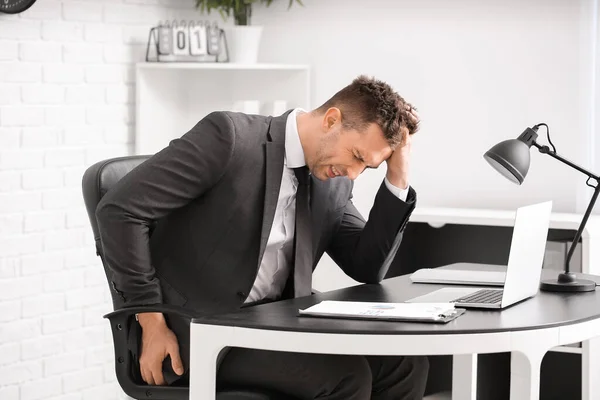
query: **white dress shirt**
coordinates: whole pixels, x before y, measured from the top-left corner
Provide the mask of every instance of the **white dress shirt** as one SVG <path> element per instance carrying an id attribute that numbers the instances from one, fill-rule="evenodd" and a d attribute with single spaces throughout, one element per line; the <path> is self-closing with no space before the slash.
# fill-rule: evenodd
<path id="1" fill-rule="evenodd" d="M 273 299 L 278 299 L 284 288 L 293 264 L 293 243 L 295 227 L 296 194 L 298 182 L 293 169 L 306 165 L 303 149 L 299 137 L 296 117 L 299 111 L 304 112 L 300 109 L 294 109 L 288 116 L 286 123 L 285 142 L 285 152 L 283 172 L 279 194 L 272 227 L 258 273 L 249 295 L 245 302 L 249 303 L 268 298 Z M 409 188 L 401 189 L 391 184 L 386 177 L 385 182 L 387 188 L 401 200 L 406 201 Z"/>

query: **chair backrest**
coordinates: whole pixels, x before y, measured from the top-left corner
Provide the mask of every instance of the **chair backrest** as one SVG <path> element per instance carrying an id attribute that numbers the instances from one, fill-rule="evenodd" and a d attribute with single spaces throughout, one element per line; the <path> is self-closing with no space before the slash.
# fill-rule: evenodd
<path id="1" fill-rule="evenodd" d="M 149 158 L 151 156 L 142 155 L 138 156 L 128 156 L 109 159 L 97 162 L 88 168 L 85 172 L 82 179 L 82 188 L 84 201 L 87 211 L 94 237 L 97 255 L 101 258 L 107 279 L 107 283 L 111 281 L 106 263 L 104 261 L 102 246 L 99 233 L 99 229 L 95 214 L 98 205 L 103 196 L 121 179 L 136 167 Z M 115 310 L 121 307 L 123 302 L 114 290 L 110 288 L 113 304 Z"/>
<path id="2" fill-rule="evenodd" d="M 127 395 L 139 400 L 145 399 L 162 400 L 180 400 L 189 398 L 189 387 L 147 386 L 142 382 L 139 370 L 139 341 L 141 333 L 139 326 L 135 323 L 131 311 L 123 312 L 124 304 L 117 292 L 109 285 L 114 310 L 121 310 L 104 316 L 110 319 L 115 352 L 115 372 L 120 386 Z M 108 268 L 103 256 L 103 250 L 96 215 L 96 210 L 103 196 L 121 179 L 135 168 L 148 159 L 151 156 L 127 156 L 109 159 L 95 163 L 86 170 L 82 179 L 82 188 L 84 201 L 94 236 L 97 256 L 100 256 L 108 282 L 112 281 Z"/>
<path id="3" fill-rule="evenodd" d="M 122 301 L 114 289 L 110 288 L 114 310 L 119 310 L 104 316 L 110 319 L 115 351 L 115 368 L 118 382 L 125 393 L 138 400 L 180 400 L 189 399 L 189 386 L 147 386 L 141 380 L 139 370 L 138 351 L 140 335 L 139 328 L 130 336 L 131 329 L 136 329 L 137 323 L 133 324 L 132 312 L 135 308 L 124 309 Z M 151 156 L 129 156 L 109 159 L 95 163 L 86 170 L 82 179 L 82 188 L 84 200 L 94 236 L 97 254 L 101 259 L 108 282 L 111 281 L 108 268 L 103 256 L 103 250 L 98 225 L 95 214 L 98 205 L 103 196 L 121 179 L 140 164 L 147 160 Z M 252 390 L 232 389 L 218 392 L 217 400 L 267 400 L 285 398 Z"/>

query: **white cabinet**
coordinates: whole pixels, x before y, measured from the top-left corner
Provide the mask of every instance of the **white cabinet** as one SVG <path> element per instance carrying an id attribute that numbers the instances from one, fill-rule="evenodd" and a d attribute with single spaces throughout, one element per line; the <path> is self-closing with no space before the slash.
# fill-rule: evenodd
<path id="1" fill-rule="evenodd" d="M 440 228 L 446 225 L 460 225 L 466 228 L 470 226 L 501 227 L 514 227 L 515 212 L 507 210 L 467 209 L 451 208 L 421 208 L 417 207 L 411 216 L 410 223 L 426 223 L 436 228 Z M 581 271 L 573 271 L 596 275 L 600 275 L 600 216 L 591 215 L 584 230 L 578 247 L 581 251 Z M 556 231 L 563 231 L 572 239 L 582 220 L 582 214 L 552 213 L 549 228 L 549 238 Z M 494 242 L 489 246 L 498 246 Z"/>
<path id="2" fill-rule="evenodd" d="M 167 146 L 170 140 L 181 136 L 185 133 L 207 114 L 213 111 L 240 111 L 239 104 L 260 103 L 259 113 L 271 114 L 274 102 L 278 102 L 276 107 L 280 109 L 283 100 L 287 109 L 298 107 L 310 109 L 310 67 L 305 65 L 269 64 L 199 63 L 168 63 L 146 62 L 136 64 L 136 111 L 135 154 L 153 154 Z"/>

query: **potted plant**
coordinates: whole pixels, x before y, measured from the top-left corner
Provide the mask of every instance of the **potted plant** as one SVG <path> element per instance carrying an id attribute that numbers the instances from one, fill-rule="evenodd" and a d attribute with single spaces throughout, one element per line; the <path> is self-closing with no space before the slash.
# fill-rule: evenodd
<path id="1" fill-rule="evenodd" d="M 234 26 L 228 26 L 224 28 L 229 50 L 229 59 L 231 62 L 244 63 L 256 63 L 258 54 L 259 45 L 262 33 L 262 26 L 255 26 L 251 25 L 252 8 L 253 4 L 258 2 L 263 3 L 268 7 L 272 4 L 273 0 L 195 0 L 197 8 L 203 13 L 217 10 L 225 20 L 233 15 L 234 21 Z M 288 9 L 296 2 L 302 5 L 301 0 L 289 0 L 289 4 Z"/>

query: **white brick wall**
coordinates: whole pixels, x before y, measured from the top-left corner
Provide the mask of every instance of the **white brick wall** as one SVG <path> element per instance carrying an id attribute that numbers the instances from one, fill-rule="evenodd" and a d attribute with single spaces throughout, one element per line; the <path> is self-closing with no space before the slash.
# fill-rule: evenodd
<path id="1" fill-rule="evenodd" d="M 86 167 L 103 158 L 128 154 L 131 150 L 134 127 L 134 64 L 143 60 L 149 28 L 159 20 L 190 19 L 198 16 L 191 0 L 39 0 L 31 9 L 17 16 L 0 14 L 0 400 L 108 400 L 121 398 L 114 375 L 112 339 L 107 321 L 101 316 L 111 310 L 110 297 L 101 264 L 95 254 L 93 240 L 81 194 L 81 179 Z"/>

